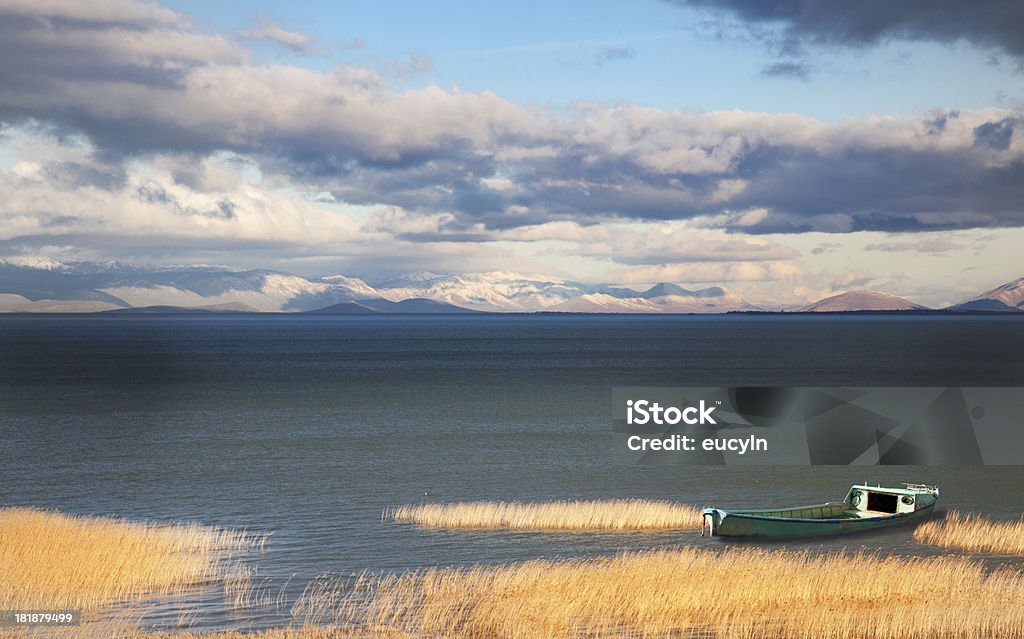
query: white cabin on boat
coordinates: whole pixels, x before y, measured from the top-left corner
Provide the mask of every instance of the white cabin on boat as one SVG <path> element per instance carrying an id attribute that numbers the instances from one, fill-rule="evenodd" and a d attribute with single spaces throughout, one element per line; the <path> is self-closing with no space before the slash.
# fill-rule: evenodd
<path id="1" fill-rule="evenodd" d="M 845 501 L 856 510 L 859 517 L 874 517 L 880 514 L 889 514 L 910 513 L 934 503 L 938 495 L 937 487 L 920 484 L 906 484 L 906 488 L 891 488 L 864 484 L 852 486 Z"/>

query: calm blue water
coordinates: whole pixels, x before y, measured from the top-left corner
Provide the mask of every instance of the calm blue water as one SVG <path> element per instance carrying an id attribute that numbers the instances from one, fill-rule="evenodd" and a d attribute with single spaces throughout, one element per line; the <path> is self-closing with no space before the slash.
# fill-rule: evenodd
<path id="1" fill-rule="evenodd" d="M 305 317 L 269 316 L 0 317 L 0 506 L 22 505 L 162 521 L 188 520 L 273 533 L 256 566 L 279 589 L 293 575 L 291 597 L 314 575 L 400 570 L 424 566 L 607 554 L 626 548 L 715 543 L 692 534 L 569 534 L 486 532 L 430 532 L 379 520 L 385 506 L 430 501 L 643 497 L 740 506 L 815 502 L 842 495 L 853 481 L 922 481 L 942 484 L 944 506 L 1003 516 L 1019 515 L 1024 495 L 1022 467 L 906 468 L 651 468 L 624 461 L 610 427 L 612 386 L 812 385 L 1001 386 L 1024 384 L 1024 322 L 1010 317 L 751 317 L 479 316 Z M 865 547 L 887 552 L 928 553 L 904 529 L 864 537 L 810 542 L 810 548 Z M 264 610 L 240 618 L 222 609 L 211 594 L 198 626 L 227 628 L 287 621 L 287 611 Z"/>

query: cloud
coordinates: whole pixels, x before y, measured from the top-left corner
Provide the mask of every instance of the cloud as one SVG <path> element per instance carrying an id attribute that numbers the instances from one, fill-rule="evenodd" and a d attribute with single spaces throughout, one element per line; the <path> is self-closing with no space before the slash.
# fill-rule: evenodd
<path id="1" fill-rule="evenodd" d="M 340 51 L 346 51 L 362 49 L 366 48 L 368 46 L 363 37 L 357 37 L 352 40 L 338 43 L 335 47 Z"/>
<path id="2" fill-rule="evenodd" d="M 262 16 L 255 27 L 239 32 L 239 37 L 251 40 L 263 40 L 273 42 L 283 46 L 300 55 L 309 55 L 314 52 L 314 37 L 297 31 L 287 30 L 274 21 Z"/>
<path id="3" fill-rule="evenodd" d="M 746 263 L 725 264 L 717 263 L 685 263 L 683 264 L 664 264 L 631 268 L 619 274 L 617 280 L 624 284 L 663 282 L 670 282 L 694 284 L 724 283 L 731 282 L 766 282 L 792 278 L 799 275 L 801 269 L 794 265 L 778 263 L 772 264 Z"/>
<path id="4" fill-rule="evenodd" d="M 870 251 L 899 252 L 942 253 L 964 248 L 966 245 L 952 241 L 945 237 L 926 237 L 912 241 L 877 243 L 867 244 L 864 249 Z"/>
<path id="5" fill-rule="evenodd" d="M 791 248 L 767 239 L 726 233 L 720 230 L 694 228 L 681 223 L 659 223 L 638 231 L 618 228 L 608 239 L 583 244 L 578 251 L 582 255 L 605 258 L 621 264 L 634 265 L 655 265 L 672 263 L 709 262 L 759 262 L 793 260 L 800 255 Z"/>
<path id="6" fill-rule="evenodd" d="M 871 271 L 861 270 L 854 270 L 846 273 L 832 282 L 830 287 L 834 290 L 846 290 L 858 288 L 862 288 L 878 278 Z"/>
<path id="7" fill-rule="evenodd" d="M 433 70 L 434 66 L 433 59 L 428 55 L 424 53 L 412 53 L 410 56 L 409 67 L 417 71 L 428 71 Z"/>
<path id="8" fill-rule="evenodd" d="M 607 44 L 600 47 L 595 58 L 595 63 L 599 66 L 612 61 L 633 59 L 636 55 L 636 51 L 632 46 L 626 45 L 613 45 Z"/>
<path id="9" fill-rule="evenodd" d="M 362 240 L 357 223 L 350 218 L 253 185 L 233 173 L 232 166 L 208 157 L 193 178 L 205 188 L 199 191 L 175 178 L 173 171 L 161 167 L 176 167 L 182 162 L 163 158 L 151 165 L 105 163 L 88 148 L 49 162 L 18 161 L 9 172 L 0 172 L 0 241 L 39 245 L 72 244 L 82 247 L 124 244 L 140 247 L 147 245 L 158 249 L 204 242 L 237 247 L 272 246 L 287 252 L 289 245 L 343 244 Z M 202 173 L 216 173 L 212 179 Z"/>
<path id="10" fill-rule="evenodd" d="M 50 0 L 46 2 L 40 2 L 33 0 L 4 0 L 2 7 L 3 14 L 13 17 L 27 18 L 31 20 L 48 19 L 54 25 L 65 22 L 74 22 L 91 25 L 102 25 L 110 27 L 176 27 L 183 23 L 178 14 L 157 4 L 140 2 L 133 0 L 111 0 L 98 4 L 82 3 L 75 0 Z"/>
<path id="11" fill-rule="evenodd" d="M 811 250 L 812 255 L 820 255 L 833 252 L 843 247 L 841 243 L 835 243 L 826 242 L 820 244 Z"/>
<path id="12" fill-rule="evenodd" d="M 17 0 L 4 0 L 0 5 L 0 85 L 5 98 L 20 90 L 32 89 L 27 101 L 49 96 L 55 98 L 71 85 L 120 84 L 159 91 L 180 87 L 190 70 L 212 64 L 240 64 L 246 62 L 248 51 L 227 37 L 193 32 L 185 19 L 161 6 L 123 0 L 101 4 L 64 1 L 30 3 Z"/>
<path id="13" fill-rule="evenodd" d="M 480 224 L 469 227 L 460 224 L 456 216 L 447 212 L 424 214 L 408 211 L 395 207 L 387 207 L 373 213 L 362 228 L 368 232 L 383 233 L 404 241 L 417 242 L 485 242 L 493 239 Z"/>
<path id="14" fill-rule="evenodd" d="M 871 46 L 890 40 L 902 40 L 952 43 L 963 40 L 980 47 L 998 49 L 1018 58 L 1024 57 L 1024 7 L 1018 0 L 985 0 L 981 2 L 938 2 L 931 0 L 909 0 L 901 2 L 874 0 L 863 2 L 823 2 L 816 0 L 791 0 L 784 2 L 764 2 L 757 0 L 666 0 L 673 4 L 715 9 L 730 13 L 750 25 L 779 24 L 790 37 L 815 44 L 854 46 Z"/>
<path id="15" fill-rule="evenodd" d="M 801 62 L 786 61 L 782 61 L 767 65 L 761 69 L 761 75 L 771 77 L 786 77 L 793 78 L 805 81 L 809 79 L 811 68 L 809 64 Z"/>
<path id="16" fill-rule="evenodd" d="M 999 150 L 1006 150 L 1010 145 L 1013 137 L 1015 125 L 1020 121 L 1015 118 L 1007 118 L 997 122 L 986 122 L 974 128 L 974 145 Z"/>
<path id="17" fill-rule="evenodd" d="M 488 91 L 472 93 L 430 85 L 396 90 L 383 74 L 348 63 L 323 71 L 281 64 L 253 65 L 247 49 L 231 38 L 200 33 L 182 16 L 156 5 L 121 1 L 114 12 L 106 6 L 54 1 L 39 8 L 0 1 L 0 121 L 18 130 L 43 129 L 65 139 L 85 138 L 112 173 L 131 162 L 179 162 L 165 168 L 175 181 L 197 192 L 231 189 L 218 161 L 204 168 L 206 158 L 236 157 L 256 168 L 269 185 L 329 195 L 337 204 L 398 209 L 419 216 L 446 215 L 443 228 L 398 234 L 410 242 L 483 241 L 512 230 L 568 222 L 586 228 L 609 220 L 686 221 L 739 234 L 936 230 L 1024 225 L 1024 141 L 1012 131 L 1024 114 L 1012 109 L 941 111 L 910 117 L 870 117 L 831 123 L 797 115 L 725 111 L 694 113 L 622 104 L 578 103 L 563 111 L 517 104 Z M 418 71 L 430 69 L 430 58 L 412 55 L 403 67 Z"/>
<path id="18" fill-rule="evenodd" d="M 517 227 L 494 232 L 491 237 L 496 240 L 525 242 L 544 241 L 561 241 L 581 243 L 608 242 L 621 233 L 620 229 L 610 224 L 604 224 L 582 225 L 572 221 L 557 221 L 534 225 Z"/>
<path id="19" fill-rule="evenodd" d="M 426 73 L 434 70 L 434 63 L 432 57 L 422 52 L 412 52 L 407 55 L 407 59 L 403 60 L 399 59 L 379 59 L 377 65 L 383 74 L 393 77 L 401 78 L 407 76 L 419 73 Z"/>

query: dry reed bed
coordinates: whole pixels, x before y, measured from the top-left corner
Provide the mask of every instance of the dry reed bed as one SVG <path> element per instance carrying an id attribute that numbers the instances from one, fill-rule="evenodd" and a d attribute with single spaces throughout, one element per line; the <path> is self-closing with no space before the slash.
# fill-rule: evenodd
<path id="1" fill-rule="evenodd" d="M 230 560 L 235 552 L 262 545 L 262 538 L 236 531 L 212 528 L 192 524 L 167 526 L 114 519 L 73 516 L 27 508 L 0 508 L 0 609 L 61 608 L 93 610 L 109 603 L 139 600 L 143 596 L 166 594 L 193 585 L 219 580 L 235 565 Z"/>
<path id="2" fill-rule="evenodd" d="M 196 631 L 148 632 L 127 624 L 121 625 L 107 625 L 92 624 L 78 628 L 58 627 L 37 628 L 38 632 L 27 629 L 21 632 L 16 632 L 9 639 L 422 639 L 403 633 L 386 631 L 378 633 L 366 631 L 336 628 L 308 626 L 274 628 L 256 631 Z M 0 634 L 4 639 L 8 639 L 8 635 Z"/>
<path id="3" fill-rule="evenodd" d="M 320 584 L 309 588 L 292 612 L 308 622 L 379 631 L 403 632 L 418 637 L 476 637 L 522 639 L 691 636 L 696 635 L 720 638 L 907 639 L 964 637 L 1012 639 L 1024 637 L 1024 574 L 1003 569 L 987 574 L 980 563 L 962 557 L 886 558 L 864 554 L 813 555 L 806 553 L 736 549 L 721 551 L 684 549 L 623 554 L 612 558 L 555 561 L 541 560 L 506 565 L 435 569 L 382 577 L 363 576 L 354 584 Z"/>
<path id="4" fill-rule="evenodd" d="M 977 515 L 969 514 L 963 515 L 957 511 L 950 510 L 943 521 L 929 521 L 918 526 L 913 534 L 916 542 L 972 552 L 988 552 L 998 554 L 1024 556 L 1024 519 L 1005 521 L 994 521 Z"/>
<path id="5" fill-rule="evenodd" d="M 276 628 L 253 632 L 241 632 L 233 631 L 202 633 L 141 634 L 133 635 L 128 635 L 123 639 L 422 639 L 413 637 L 409 634 L 390 631 L 375 632 L 313 626 L 290 628 Z"/>
<path id="6" fill-rule="evenodd" d="M 554 530 L 565 531 L 611 531 L 699 529 L 701 525 L 701 510 L 692 506 L 664 501 L 631 499 L 627 500 L 564 501 L 540 503 L 503 502 L 479 502 L 409 505 L 387 509 L 383 515 L 383 519 L 412 523 L 423 528 L 472 529 Z"/>

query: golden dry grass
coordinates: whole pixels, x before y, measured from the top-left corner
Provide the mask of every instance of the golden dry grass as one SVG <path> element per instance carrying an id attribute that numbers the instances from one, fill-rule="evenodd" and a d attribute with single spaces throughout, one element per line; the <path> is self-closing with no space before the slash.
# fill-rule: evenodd
<path id="1" fill-rule="evenodd" d="M 986 552 L 998 554 L 1024 556 L 1024 519 L 1005 521 L 994 521 L 977 515 L 969 514 L 963 515 L 954 510 L 948 512 L 944 520 L 926 522 L 918 526 L 914 533 L 914 538 L 917 542 L 973 552 Z"/>
<path id="2" fill-rule="evenodd" d="M 409 505 L 388 509 L 382 516 L 386 519 L 412 523 L 423 528 L 468 529 L 492 529 L 582 531 L 625 531 L 683 529 L 699 529 L 701 525 L 701 510 L 688 505 L 664 501 L 631 499 L 627 500 L 564 501 L 539 503 L 501 502 L 479 502 Z"/>
<path id="3" fill-rule="evenodd" d="M 16 632 L 10 636 L 0 634 L 3 639 L 419 639 L 408 634 L 394 631 L 386 631 L 376 632 L 316 626 L 307 626 L 275 628 L 258 631 L 213 631 L 149 632 L 127 625 L 106 625 L 92 624 L 78 628 L 38 628 L 39 632 L 28 630 Z"/>
<path id="4" fill-rule="evenodd" d="M 383 631 L 379 632 L 361 631 L 315 626 L 304 626 L 293 628 L 276 628 L 253 632 L 244 632 L 230 631 L 224 632 L 196 633 L 146 634 L 130 635 L 124 639 L 417 639 L 408 634 L 395 631 Z"/>
<path id="5" fill-rule="evenodd" d="M 166 593 L 191 585 L 217 580 L 228 565 L 227 561 L 233 552 L 263 543 L 261 539 L 236 531 L 210 528 L 192 524 L 167 526 L 112 519 L 73 516 L 27 508 L 0 508 L 0 609 L 95 609 L 108 603 L 131 601 L 147 595 Z"/>
<path id="6" fill-rule="evenodd" d="M 1006 570 L 986 573 L 981 564 L 963 557 L 887 558 L 864 554 L 817 556 L 805 553 L 743 549 L 722 551 L 682 549 L 625 554 L 612 558 L 555 561 L 541 560 L 506 565 L 435 569 L 384 577 L 369 577 L 335 588 L 325 584 L 307 590 L 295 612 L 311 621 L 363 629 L 404 632 L 417 637 L 475 637 L 524 639 L 692 636 L 708 636 L 724 639 L 754 638 L 861 639 L 983 638 L 1018 639 L 1024 637 L 1024 574 Z"/>

